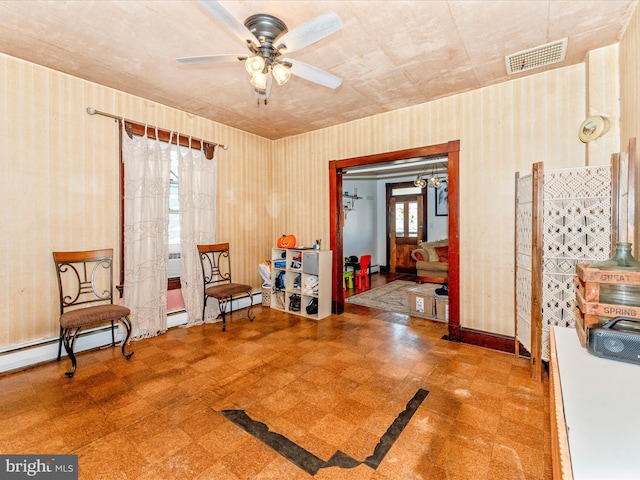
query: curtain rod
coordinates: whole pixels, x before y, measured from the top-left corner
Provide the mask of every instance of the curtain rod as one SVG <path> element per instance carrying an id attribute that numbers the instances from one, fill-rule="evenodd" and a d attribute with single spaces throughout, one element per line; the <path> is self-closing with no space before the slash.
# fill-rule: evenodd
<path id="1" fill-rule="evenodd" d="M 140 124 L 140 122 L 133 121 L 125 118 L 119 117 L 115 115 L 107 113 L 97 110 L 93 107 L 87 107 L 86 111 L 88 114 L 93 115 L 97 114 L 103 116 L 114 119 L 119 121 L 123 121 L 135 124 Z M 221 144 L 213 142 L 207 142 L 197 139 L 193 139 L 205 143 L 210 143 L 214 146 L 219 146 L 224 150 L 228 150 L 228 146 L 225 144 Z M 154 129 L 157 127 L 151 126 L 148 128 Z"/>

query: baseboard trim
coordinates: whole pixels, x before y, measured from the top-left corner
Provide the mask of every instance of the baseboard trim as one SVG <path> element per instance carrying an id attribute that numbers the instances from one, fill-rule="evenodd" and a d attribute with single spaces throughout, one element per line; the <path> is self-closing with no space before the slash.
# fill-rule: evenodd
<path id="1" fill-rule="evenodd" d="M 512 337 L 464 328 L 460 328 L 460 339 L 457 341 L 464 343 L 500 351 L 508 353 L 515 354 L 515 344 L 514 337 Z M 441 337 L 446 340 L 449 340 L 448 335 Z"/>
<path id="2" fill-rule="evenodd" d="M 27 344 L 17 345 L 5 351 L 0 353 L 0 375 L 28 368 L 56 360 L 58 351 L 58 336 Z M 77 338 L 74 352 L 77 353 L 111 346 L 111 328 L 108 324 L 98 328 L 83 330 Z M 187 324 L 188 318 L 186 312 L 182 311 L 169 314 L 167 320 L 167 327 L 172 328 Z M 249 300 L 246 296 L 233 301 L 233 311 L 249 307 Z M 263 302 L 261 293 L 253 293 L 253 305 Z M 115 333 L 116 344 L 122 341 L 122 336 Z M 62 358 L 68 357 L 63 347 L 62 352 Z"/>

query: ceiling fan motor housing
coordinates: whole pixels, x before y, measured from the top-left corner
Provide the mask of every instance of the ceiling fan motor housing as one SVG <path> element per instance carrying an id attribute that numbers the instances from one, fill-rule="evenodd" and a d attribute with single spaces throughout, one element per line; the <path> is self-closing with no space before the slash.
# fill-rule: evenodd
<path id="1" fill-rule="evenodd" d="M 284 33 L 288 31 L 286 24 L 276 17 L 266 14 L 257 14 L 249 17 L 245 20 L 244 25 L 263 43 L 272 45 L 274 40 Z"/>

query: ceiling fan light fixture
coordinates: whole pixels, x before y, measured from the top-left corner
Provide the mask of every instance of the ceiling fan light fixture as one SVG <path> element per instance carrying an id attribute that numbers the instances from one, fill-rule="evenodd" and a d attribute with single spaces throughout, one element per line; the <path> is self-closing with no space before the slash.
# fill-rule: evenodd
<path id="1" fill-rule="evenodd" d="M 245 67 L 248 73 L 254 76 L 260 73 L 264 70 L 265 66 L 265 60 L 260 56 L 256 55 L 248 58 L 245 62 Z"/>
<path id="2" fill-rule="evenodd" d="M 253 86 L 261 90 L 266 90 L 267 84 L 267 74 L 265 73 L 259 72 L 253 76 L 250 82 Z"/>
<path id="3" fill-rule="evenodd" d="M 190 65 L 197 64 L 220 63 L 226 61 L 242 61 L 251 78 L 250 83 L 255 89 L 254 93 L 259 103 L 268 99 L 274 78 L 279 85 L 285 84 L 292 74 L 322 86 L 335 89 L 342 83 L 341 79 L 323 70 L 299 61 L 290 61 L 280 57 L 286 52 L 290 53 L 299 50 L 317 42 L 332 34 L 344 26 L 336 13 L 329 12 L 314 18 L 289 31 L 285 23 L 273 15 L 261 13 L 252 15 L 242 22 L 218 0 L 199 0 L 208 12 L 244 43 L 249 50 L 250 55 L 233 54 L 207 55 L 177 58 L 179 62 Z"/>
<path id="4" fill-rule="evenodd" d="M 272 66 L 272 74 L 278 85 L 283 85 L 288 81 L 291 76 L 291 72 L 289 67 L 282 64 L 278 63 Z"/>

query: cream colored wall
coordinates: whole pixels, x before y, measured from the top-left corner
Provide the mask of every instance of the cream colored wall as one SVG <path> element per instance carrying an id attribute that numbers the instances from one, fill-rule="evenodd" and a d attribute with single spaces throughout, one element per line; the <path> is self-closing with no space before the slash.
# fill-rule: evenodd
<path id="1" fill-rule="evenodd" d="M 586 66 L 587 70 L 587 110 L 585 116 L 596 115 L 606 117 L 609 122 L 609 127 L 606 133 L 599 138 L 586 144 L 587 156 L 587 165 L 593 165 L 610 164 L 612 154 L 620 151 L 620 83 L 618 63 L 619 57 L 619 44 L 590 51 L 587 56 Z"/>
<path id="2" fill-rule="evenodd" d="M 585 65 L 576 65 L 516 80 L 428 103 L 281 140 L 275 142 L 275 169 L 288 174 L 276 176 L 276 189 L 290 205 L 276 221 L 282 228 L 297 235 L 305 244 L 318 235 L 326 239 L 329 233 L 328 190 L 328 161 L 445 142 L 457 139 L 461 140 L 460 169 L 461 326 L 501 334 L 513 336 L 514 172 L 530 172 L 532 163 L 543 161 L 548 169 L 584 165 L 586 147 L 578 140 L 577 129 L 585 115 Z"/>
<path id="3" fill-rule="evenodd" d="M 586 149 L 575 134 L 586 113 L 586 68 L 583 64 L 542 73 L 482 89 L 273 142 L 156 103 L 71 77 L 0 54 L 0 131 L 3 139 L 0 158 L 7 180 L 7 222 L 2 232 L 0 247 L 4 268 L 0 286 L 8 301 L 0 326 L 0 348 L 51 338 L 57 334 L 57 290 L 50 251 L 118 246 L 118 180 L 116 123 L 106 118 L 86 115 L 86 106 L 229 145 L 229 150 L 220 152 L 217 240 L 230 242 L 234 251 L 234 276 L 259 288 L 258 266 L 280 234 L 294 233 L 303 246 L 319 238 L 329 245 L 328 161 L 460 139 L 461 323 L 463 327 L 513 336 L 513 286 L 514 172 L 529 172 L 533 162 L 544 161 L 546 169 L 584 165 Z M 632 88 L 621 74 L 624 96 Z"/>
<path id="4" fill-rule="evenodd" d="M 634 138 L 640 143 L 640 20 L 640 9 L 636 8 L 620 43 L 619 51 L 620 55 L 620 97 L 621 101 L 620 124 L 620 138 L 621 150 L 627 151 L 629 139 Z M 634 255 L 638 258 L 640 250 L 640 228 L 636 227 L 634 245 Z M 636 206 L 636 214 L 640 213 L 640 203 L 638 197 L 640 193 L 640 175 L 638 175 Z M 636 172 L 640 172 L 640 163 L 637 163 Z M 640 221 L 636 220 L 636 225 L 640 225 Z"/>
<path id="5" fill-rule="evenodd" d="M 271 160 L 272 142 L 250 134 L 133 96 L 0 54 L 0 163 L 4 177 L 4 198 L 5 212 L 0 237 L 0 259 L 3 266 L 0 285 L 4 301 L 0 329 L 0 349 L 55 337 L 58 333 L 58 293 L 51 252 L 55 250 L 79 250 L 119 246 L 119 196 L 117 123 L 109 118 L 85 113 L 88 106 L 134 120 L 229 145 L 229 150 L 219 152 L 217 240 L 231 242 L 234 276 L 239 281 L 249 283 L 259 290 L 261 282 L 258 272 L 259 261 L 269 256 L 274 237 L 272 212 L 268 209 L 273 175 Z"/>

